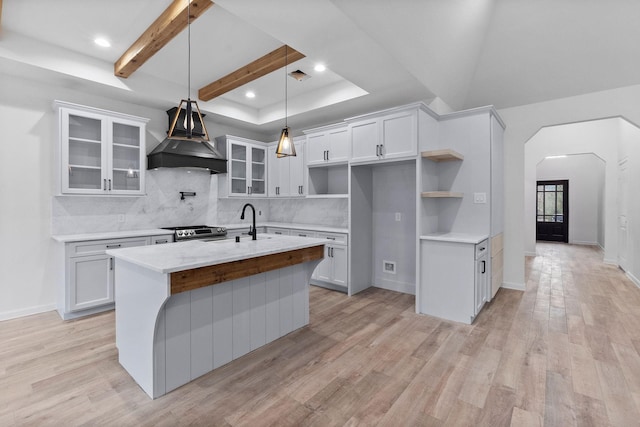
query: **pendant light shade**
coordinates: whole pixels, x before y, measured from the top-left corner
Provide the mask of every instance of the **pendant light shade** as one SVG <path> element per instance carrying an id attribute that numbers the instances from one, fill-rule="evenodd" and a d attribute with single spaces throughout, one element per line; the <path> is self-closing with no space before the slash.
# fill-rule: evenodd
<path id="1" fill-rule="evenodd" d="M 292 156 L 296 156 L 295 145 L 294 145 L 292 136 L 290 136 L 290 129 L 287 124 L 288 92 L 287 68 L 288 62 L 288 45 L 285 45 L 285 126 L 282 130 L 276 150 L 276 154 L 277 158 Z"/>
<path id="2" fill-rule="evenodd" d="M 171 124 L 168 135 L 169 139 L 189 140 L 199 142 L 211 142 L 203 120 L 203 117 L 198 106 L 197 101 L 190 99 L 191 88 L 190 83 L 191 71 L 191 48 L 190 44 L 191 40 L 190 27 L 190 5 L 192 0 L 187 0 L 188 4 L 187 10 L 188 48 L 188 96 L 187 100 L 182 99 L 176 110 L 176 112 Z M 196 127 L 202 131 L 194 132 Z M 179 122 L 182 126 L 176 126 Z M 178 122 L 179 118 L 183 121 Z"/>
<path id="3" fill-rule="evenodd" d="M 290 156 L 296 156 L 295 146 L 293 142 L 293 138 L 289 134 L 290 129 L 286 126 L 282 131 L 280 137 L 277 147 L 276 152 L 277 157 L 280 158 Z"/>

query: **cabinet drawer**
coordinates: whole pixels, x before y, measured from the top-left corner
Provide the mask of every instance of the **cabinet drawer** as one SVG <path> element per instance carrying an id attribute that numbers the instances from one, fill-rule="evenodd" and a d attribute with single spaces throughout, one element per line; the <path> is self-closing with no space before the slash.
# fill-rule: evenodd
<path id="1" fill-rule="evenodd" d="M 323 239 L 327 239 L 333 241 L 334 243 L 347 245 L 347 234 L 335 233 L 318 232 L 316 237 Z"/>
<path id="2" fill-rule="evenodd" d="M 289 235 L 291 234 L 289 229 L 274 227 L 268 227 L 267 230 L 269 234 L 284 235 Z"/>
<path id="3" fill-rule="evenodd" d="M 485 240 L 475 245 L 475 259 L 478 259 L 488 252 L 488 240 Z"/>
<path id="4" fill-rule="evenodd" d="M 305 237 L 316 237 L 316 232 L 307 230 L 290 230 L 290 235 L 294 236 Z"/>
<path id="5" fill-rule="evenodd" d="M 70 245 L 70 249 L 69 256 L 91 255 L 104 253 L 107 249 L 115 249 L 148 245 L 149 241 L 149 237 L 142 237 L 138 238 L 131 238 L 123 239 L 105 240 L 81 242 L 74 243 Z"/>
<path id="6" fill-rule="evenodd" d="M 152 236 L 151 237 L 151 242 L 149 242 L 153 245 L 158 244 L 172 243 L 174 241 L 173 234 L 170 235 Z"/>

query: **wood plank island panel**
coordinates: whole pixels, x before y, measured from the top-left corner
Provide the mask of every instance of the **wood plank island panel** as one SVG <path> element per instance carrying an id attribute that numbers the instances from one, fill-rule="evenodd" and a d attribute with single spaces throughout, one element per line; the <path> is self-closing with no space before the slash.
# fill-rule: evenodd
<path id="1" fill-rule="evenodd" d="M 171 273 L 171 295 L 203 287 L 258 274 L 306 262 L 324 258 L 324 245 L 319 245 L 311 247 L 256 257 L 215 265 Z"/>

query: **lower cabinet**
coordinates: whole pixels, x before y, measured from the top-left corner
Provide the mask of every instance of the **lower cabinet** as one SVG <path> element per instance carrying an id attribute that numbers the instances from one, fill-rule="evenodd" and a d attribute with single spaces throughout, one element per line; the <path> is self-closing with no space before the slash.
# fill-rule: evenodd
<path id="1" fill-rule="evenodd" d="M 270 227 L 267 227 L 267 233 L 274 234 L 318 238 L 327 240 L 324 259 L 320 262 L 314 271 L 311 278 L 311 284 L 345 292 L 348 286 L 348 239 L 347 234 L 322 232 L 309 229 L 291 229 L 280 227 Z"/>
<path id="2" fill-rule="evenodd" d="M 471 324 L 484 306 L 485 302 L 490 300 L 488 251 L 487 240 L 478 241 L 454 241 L 432 240 L 423 239 L 420 246 L 421 272 L 418 307 L 420 313 L 431 315 L 454 321 Z"/>
<path id="3" fill-rule="evenodd" d="M 172 235 L 161 235 L 159 236 L 148 236 L 103 240 L 86 241 L 63 243 L 62 256 L 64 260 L 64 275 L 60 280 L 57 302 L 57 309 L 61 317 L 65 320 L 76 318 L 112 309 L 115 303 L 114 282 L 115 275 L 113 258 L 105 254 L 105 250 L 112 249 L 167 243 L 174 241 Z"/>

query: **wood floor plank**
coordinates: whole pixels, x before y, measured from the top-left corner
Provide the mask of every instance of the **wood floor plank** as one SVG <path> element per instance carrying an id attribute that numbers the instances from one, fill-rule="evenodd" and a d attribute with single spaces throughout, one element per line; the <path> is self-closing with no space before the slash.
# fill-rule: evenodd
<path id="1" fill-rule="evenodd" d="M 471 426 L 626 426 L 637 425 L 640 413 L 640 291 L 618 268 L 602 263 L 602 252 L 596 248 L 552 243 L 538 243 L 536 256 L 525 259 L 526 292 L 501 289 L 470 326 L 415 313 L 414 296 L 372 287 L 353 297 L 316 287 L 310 287 L 310 324 L 199 378 L 157 400 L 150 400 L 118 363 L 113 311 L 65 323 L 53 312 L 0 322 L 0 425 L 177 426 L 186 425 L 229 426 Z"/>

